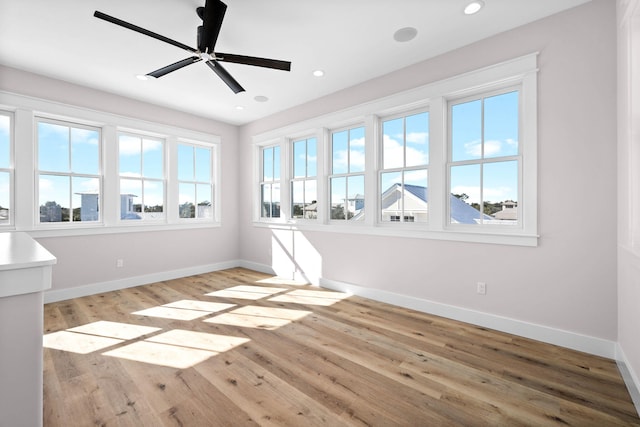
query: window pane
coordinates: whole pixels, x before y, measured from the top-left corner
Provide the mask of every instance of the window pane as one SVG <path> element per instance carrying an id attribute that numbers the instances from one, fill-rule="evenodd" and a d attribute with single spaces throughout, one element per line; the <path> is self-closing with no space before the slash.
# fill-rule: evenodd
<path id="1" fill-rule="evenodd" d="M 273 181 L 274 177 L 274 173 L 273 168 L 274 167 L 273 160 L 273 147 L 263 149 L 262 153 L 263 157 L 263 181 Z"/>
<path id="2" fill-rule="evenodd" d="M 457 166 L 451 167 L 450 178 L 451 183 L 450 194 L 450 223 L 474 224 L 478 224 L 481 219 L 480 206 L 481 202 L 480 187 L 480 164 Z"/>
<path id="3" fill-rule="evenodd" d="M 61 172 L 70 172 L 69 157 L 69 128 L 65 126 L 50 123 L 38 122 L 38 147 L 39 169 L 44 171 Z"/>
<path id="4" fill-rule="evenodd" d="M 71 170 L 75 173 L 98 175 L 100 170 L 99 162 L 100 158 L 99 151 L 99 132 L 94 130 L 75 128 L 71 128 L 71 147 L 72 159 Z"/>
<path id="5" fill-rule="evenodd" d="M 517 203 L 518 201 L 518 165 L 517 161 L 488 163 L 483 166 L 483 183 L 484 213 L 493 217 L 495 221 L 489 221 L 490 223 L 507 224 L 507 225 L 517 223 L 518 217 Z"/>
<path id="6" fill-rule="evenodd" d="M 136 177 L 140 177 L 142 173 L 141 164 L 142 143 L 141 138 L 127 135 L 119 135 L 119 165 L 120 175 Z"/>
<path id="7" fill-rule="evenodd" d="M 275 180 L 279 180 L 280 178 L 280 147 L 274 147 L 273 160 L 273 179 Z"/>
<path id="8" fill-rule="evenodd" d="M 402 212 L 402 190 L 401 186 L 402 180 L 402 176 L 401 172 L 390 172 L 381 174 L 381 220 L 386 222 L 394 220 L 400 216 Z"/>
<path id="9" fill-rule="evenodd" d="M 204 182 L 211 182 L 211 149 L 200 147 L 195 147 L 196 166 L 195 177 L 197 181 Z"/>
<path id="10" fill-rule="evenodd" d="M 451 139 L 452 161 L 458 161 L 476 159 L 482 158 L 482 104 L 480 99 L 472 101 L 452 106 L 451 111 Z"/>
<path id="11" fill-rule="evenodd" d="M 10 138 L 11 134 L 10 125 L 10 116 L 0 115 L 0 168 L 10 168 Z"/>
<path id="12" fill-rule="evenodd" d="M 347 178 L 347 189 L 348 193 L 347 210 L 347 219 L 356 220 L 364 220 L 364 214 L 364 175 L 357 175 L 355 176 L 351 176 Z"/>
<path id="13" fill-rule="evenodd" d="M 487 98 L 484 100 L 484 158 L 488 157 L 509 156 L 518 154 L 518 91 L 511 92 Z"/>
<path id="14" fill-rule="evenodd" d="M 188 145 L 178 144 L 178 179 L 190 181 L 194 179 L 194 147 Z"/>
<path id="15" fill-rule="evenodd" d="M 99 221 L 99 210 L 100 187 L 98 178 L 94 178 L 72 177 L 72 195 L 73 221 Z"/>
<path id="16" fill-rule="evenodd" d="M 307 141 L 307 177 L 315 177 L 317 174 L 317 146 L 316 139 L 312 138 Z"/>
<path id="17" fill-rule="evenodd" d="M 145 177 L 152 178 L 163 178 L 163 145 L 161 141 L 153 139 L 143 139 L 143 173 Z"/>
<path id="18" fill-rule="evenodd" d="M 292 184 L 292 190 L 291 194 L 292 200 L 292 218 L 302 218 L 304 213 L 304 181 L 293 181 Z"/>
<path id="19" fill-rule="evenodd" d="M 345 206 L 347 190 L 347 181 L 345 177 L 331 178 L 331 206 L 330 219 L 335 220 L 339 220 L 346 219 L 346 211 Z"/>
<path id="20" fill-rule="evenodd" d="M 383 122 L 383 168 L 385 169 L 403 167 L 404 165 L 404 136 L 403 119 L 399 118 Z"/>
<path id="21" fill-rule="evenodd" d="M 196 184 L 196 218 L 213 218 L 212 190 L 212 186 L 209 184 Z"/>
<path id="22" fill-rule="evenodd" d="M 179 183 L 179 218 L 195 218 L 195 205 L 196 195 L 195 197 L 196 188 L 195 184 L 189 183 Z"/>
<path id="23" fill-rule="evenodd" d="M 9 216 L 11 207 L 10 204 L 10 174 L 7 172 L 0 172 L 0 225 L 4 225 L 9 223 Z"/>
<path id="24" fill-rule="evenodd" d="M 427 169 L 407 171 L 404 174 L 404 190 L 403 194 L 404 200 L 404 211 L 402 221 L 407 222 L 427 222 L 428 218 L 427 182 L 428 176 Z"/>
<path id="25" fill-rule="evenodd" d="M 350 136 L 349 147 L 350 151 L 349 160 L 349 172 L 363 172 L 365 169 L 365 127 L 350 129 Z"/>
<path id="26" fill-rule="evenodd" d="M 294 148 L 293 152 L 294 156 L 294 177 L 297 178 L 305 177 L 307 174 L 306 168 L 307 160 L 306 144 L 306 140 L 294 142 Z"/>
<path id="27" fill-rule="evenodd" d="M 425 112 L 418 114 L 406 117 L 406 149 L 405 153 L 406 159 L 406 167 L 428 165 L 429 137 L 429 114 Z"/>
<path id="28" fill-rule="evenodd" d="M 164 218 L 164 211 L 163 207 L 164 203 L 164 187 L 162 181 L 157 181 L 145 180 L 143 189 L 144 191 L 144 197 L 143 195 L 145 216 L 146 219 L 160 219 Z"/>
<path id="29" fill-rule="evenodd" d="M 126 179 L 120 179 L 120 197 L 121 201 L 120 218 L 124 220 L 137 220 L 142 218 L 141 214 L 142 210 L 141 208 L 142 198 L 142 180 Z"/>
<path id="30" fill-rule="evenodd" d="M 280 217 L 280 184 L 265 184 L 261 186 L 262 202 L 262 217 L 273 217 L 275 218 Z"/>
<path id="31" fill-rule="evenodd" d="M 348 143 L 349 145 L 348 136 L 348 130 L 333 133 L 332 138 L 332 174 L 343 174 L 348 172 L 349 168 Z"/>
<path id="32" fill-rule="evenodd" d="M 70 210 L 70 177 L 66 176 L 40 175 L 39 182 L 39 194 L 40 216 L 40 222 L 66 222 L 70 220 L 69 212 Z"/>
<path id="33" fill-rule="evenodd" d="M 317 189 L 316 180 L 304 180 L 305 188 L 305 198 L 304 217 L 308 219 L 313 219 L 317 218 Z"/>

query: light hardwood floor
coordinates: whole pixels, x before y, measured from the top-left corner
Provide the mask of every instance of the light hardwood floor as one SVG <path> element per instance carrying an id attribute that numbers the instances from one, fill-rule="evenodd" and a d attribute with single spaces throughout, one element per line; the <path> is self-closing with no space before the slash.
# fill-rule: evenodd
<path id="1" fill-rule="evenodd" d="M 333 426 L 494 426 L 545 425 L 598 426 L 640 425 L 640 421 L 614 361 L 377 302 L 279 280 L 248 270 L 237 268 L 45 305 L 44 426 L 242 426 L 246 425 Z"/>

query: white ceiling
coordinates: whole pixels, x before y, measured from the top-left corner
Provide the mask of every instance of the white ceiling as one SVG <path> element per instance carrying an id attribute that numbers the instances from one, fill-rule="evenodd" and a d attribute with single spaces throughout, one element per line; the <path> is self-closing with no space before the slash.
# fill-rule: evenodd
<path id="1" fill-rule="evenodd" d="M 189 53 L 173 46 L 93 17 L 93 12 L 97 10 L 191 46 L 196 47 L 196 28 L 201 22 L 195 12 L 196 7 L 205 5 L 202 0 L 0 0 L 0 64 L 16 68 L 234 124 L 243 124 L 295 106 L 487 37 L 581 4 L 590 0 L 485 0 L 486 6 L 476 15 L 466 16 L 461 12 L 469 0 L 226 0 L 228 7 L 215 51 L 292 61 L 292 71 L 288 72 L 228 63 L 223 64 L 247 91 L 236 95 L 201 61 L 156 80 L 139 81 L 135 77 L 188 57 Z M 402 43 L 393 40 L 394 31 L 404 27 L 415 27 L 419 33 L 414 40 Z M 321 78 L 312 77 L 312 70 L 321 69 L 327 74 Z M 255 96 L 266 96 L 270 101 L 257 103 Z"/>

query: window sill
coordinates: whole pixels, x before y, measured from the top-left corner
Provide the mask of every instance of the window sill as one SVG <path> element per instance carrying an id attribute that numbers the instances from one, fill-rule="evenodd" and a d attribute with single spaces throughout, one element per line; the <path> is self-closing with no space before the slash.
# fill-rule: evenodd
<path id="1" fill-rule="evenodd" d="M 472 231 L 446 230 L 428 230 L 411 225 L 407 227 L 397 228 L 393 225 L 384 224 L 375 226 L 360 224 L 341 225 L 337 224 L 323 224 L 295 223 L 254 221 L 254 227 L 284 230 L 319 232 L 328 232 L 348 234 L 367 235 L 391 237 L 414 238 L 433 240 L 454 241 L 472 243 L 479 243 L 534 247 L 538 246 L 539 235 L 524 234 L 519 230 L 508 230 L 498 233 L 492 230 Z"/>
<path id="2" fill-rule="evenodd" d="M 20 228 L 13 229 L 13 231 L 22 231 L 27 232 L 32 238 L 79 236 L 126 233 L 184 230 L 190 229 L 217 228 L 221 227 L 221 223 L 217 222 L 198 222 L 196 223 L 160 223 L 156 224 L 107 226 L 103 225 L 99 225 L 74 227 L 41 227 L 28 229 Z"/>

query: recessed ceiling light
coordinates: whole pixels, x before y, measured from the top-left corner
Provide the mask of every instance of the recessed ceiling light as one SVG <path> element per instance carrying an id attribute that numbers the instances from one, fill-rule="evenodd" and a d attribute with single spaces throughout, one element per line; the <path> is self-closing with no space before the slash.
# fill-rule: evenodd
<path id="1" fill-rule="evenodd" d="M 244 110 L 244 106 L 238 105 L 234 107 L 236 108 L 234 109 L 239 110 Z"/>
<path id="2" fill-rule="evenodd" d="M 465 7 L 464 12 L 467 15 L 471 15 L 476 13 L 480 11 L 484 5 L 484 1 L 480 0 L 476 0 L 471 2 Z"/>
<path id="3" fill-rule="evenodd" d="M 257 102 L 266 102 L 270 99 L 268 97 L 260 95 L 256 96 L 255 95 L 254 100 Z"/>
<path id="4" fill-rule="evenodd" d="M 415 38 L 417 34 L 417 29 L 412 27 L 406 27 L 398 30 L 394 33 L 393 37 L 395 41 L 400 42 L 406 42 L 411 40 Z"/>
<path id="5" fill-rule="evenodd" d="M 322 70 L 316 70 L 312 72 L 313 76 L 318 77 L 323 77 L 324 75 L 324 71 Z"/>

